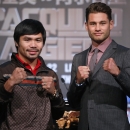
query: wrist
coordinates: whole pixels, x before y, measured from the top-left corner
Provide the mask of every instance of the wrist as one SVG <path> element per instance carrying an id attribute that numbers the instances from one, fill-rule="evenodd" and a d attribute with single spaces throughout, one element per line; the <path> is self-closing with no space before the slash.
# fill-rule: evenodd
<path id="1" fill-rule="evenodd" d="M 120 74 L 120 68 L 119 66 L 115 74 L 112 75 L 117 76 Z"/>
<path id="2" fill-rule="evenodd" d="M 75 80 L 75 82 L 78 84 L 80 84 L 85 81 L 82 79 L 80 79 L 76 77 Z"/>
<path id="3" fill-rule="evenodd" d="M 77 87 L 84 85 L 85 81 L 83 81 L 79 83 L 77 83 L 76 79 L 75 82 L 76 86 L 79 86 Z"/>
<path id="4" fill-rule="evenodd" d="M 9 79 L 5 82 L 4 86 L 5 90 L 9 92 L 12 92 L 14 85 L 14 83 Z"/>

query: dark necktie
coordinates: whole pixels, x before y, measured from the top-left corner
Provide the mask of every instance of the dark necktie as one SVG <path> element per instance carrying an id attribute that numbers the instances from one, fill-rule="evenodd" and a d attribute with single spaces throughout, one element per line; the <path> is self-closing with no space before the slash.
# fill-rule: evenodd
<path id="1" fill-rule="evenodd" d="M 98 48 L 94 49 L 94 52 L 90 60 L 89 66 L 90 70 L 91 75 L 92 74 L 95 66 L 96 65 L 97 55 L 99 50 L 97 49 Z"/>

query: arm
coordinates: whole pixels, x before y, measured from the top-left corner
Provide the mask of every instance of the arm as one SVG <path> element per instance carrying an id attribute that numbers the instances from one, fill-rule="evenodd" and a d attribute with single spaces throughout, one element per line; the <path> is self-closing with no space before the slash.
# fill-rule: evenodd
<path id="1" fill-rule="evenodd" d="M 86 78 L 90 77 L 89 76 L 89 68 L 86 66 L 76 66 L 79 61 L 78 57 L 79 58 L 80 57 L 74 56 L 72 64 L 71 77 L 71 82 L 69 88 L 69 92 L 68 90 L 67 96 L 69 103 L 72 108 L 77 109 L 79 108 L 81 98 L 86 88 L 86 84 L 87 84 Z M 76 83 L 80 84 L 80 86 L 77 86 Z"/>
<path id="2" fill-rule="evenodd" d="M 16 84 L 18 84 L 25 79 L 26 79 L 26 75 L 27 77 L 26 73 L 23 68 L 21 68 L 17 67 L 12 73 L 10 77 L 9 78 L 3 77 L 4 72 L 3 74 L 2 69 L 1 67 L 0 82 L 0 98 L 1 102 L 3 99 L 3 103 L 5 101 L 11 100 L 9 99 L 12 98 L 13 94 L 13 89 Z"/>
<path id="3" fill-rule="evenodd" d="M 130 96 L 130 59 L 129 61 L 130 55 L 130 50 L 128 50 L 123 56 L 122 65 L 123 66 L 119 68 L 116 64 L 113 58 L 110 58 L 105 61 L 104 62 L 103 67 L 105 71 L 107 71 L 113 75 L 116 80 L 122 88 L 126 94 L 126 95 Z"/>
<path id="4" fill-rule="evenodd" d="M 130 48 L 126 53 L 123 58 L 123 63 L 121 64 L 123 64 L 122 68 L 118 68 L 120 69 L 120 73 L 115 77 L 118 83 L 119 83 L 126 94 L 127 95 L 130 97 L 130 59 L 129 61 L 130 57 Z"/>
<path id="5" fill-rule="evenodd" d="M 64 112 L 64 108 L 65 104 L 61 90 L 59 86 L 59 82 L 57 74 L 53 72 L 54 76 L 43 76 L 42 79 L 42 87 L 45 89 L 49 96 L 51 104 L 52 115 L 54 119 L 59 119 L 61 116 L 62 118 L 62 116 Z M 56 81 L 53 80 L 53 77 L 56 78 Z M 57 93 L 57 94 L 55 93 L 56 91 Z"/>
<path id="6" fill-rule="evenodd" d="M 5 88 L 5 86 L 4 86 L 8 79 L 4 77 L 3 78 L 3 74 L 1 70 L 0 73 L 0 103 L 6 103 L 10 101 L 13 97 L 13 92 L 8 92 Z"/>

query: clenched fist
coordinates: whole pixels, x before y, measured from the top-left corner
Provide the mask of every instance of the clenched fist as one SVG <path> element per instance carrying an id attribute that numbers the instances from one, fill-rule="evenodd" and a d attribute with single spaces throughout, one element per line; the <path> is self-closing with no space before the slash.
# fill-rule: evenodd
<path id="1" fill-rule="evenodd" d="M 117 76 L 120 72 L 120 71 L 113 58 L 108 58 L 110 59 L 105 60 L 103 64 L 103 68 L 106 72 L 107 71 L 113 75 Z"/>
<path id="2" fill-rule="evenodd" d="M 78 83 L 82 83 L 85 79 L 89 77 L 90 70 L 88 66 L 79 66 L 78 69 L 76 77 L 76 82 Z"/>
<path id="3" fill-rule="evenodd" d="M 15 85 L 20 83 L 25 79 L 27 78 L 27 75 L 25 71 L 24 72 L 24 68 L 21 68 L 17 67 L 13 72 L 10 77 L 6 82 L 4 85 L 5 89 L 10 92 L 11 92 L 14 86 Z"/>
<path id="4" fill-rule="evenodd" d="M 55 88 L 56 90 L 54 81 L 53 77 L 49 76 L 43 76 L 41 82 L 42 80 L 42 86 L 48 93 L 53 94 L 54 94 Z"/>

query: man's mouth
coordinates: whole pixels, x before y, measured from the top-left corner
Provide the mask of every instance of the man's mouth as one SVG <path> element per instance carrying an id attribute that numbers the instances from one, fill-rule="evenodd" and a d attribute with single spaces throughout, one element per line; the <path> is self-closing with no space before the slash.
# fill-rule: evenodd
<path id="1" fill-rule="evenodd" d="M 36 50 L 28 50 L 29 54 L 34 55 L 38 52 L 40 51 Z"/>
<path id="2" fill-rule="evenodd" d="M 93 33 L 97 36 L 101 36 L 103 34 L 101 33 Z"/>

